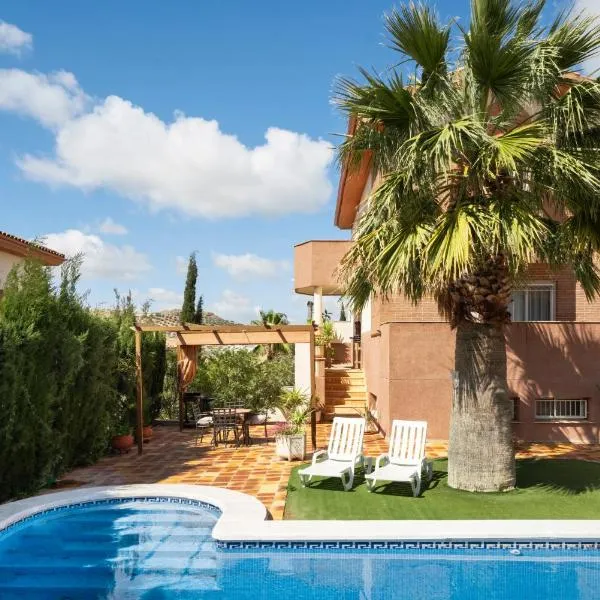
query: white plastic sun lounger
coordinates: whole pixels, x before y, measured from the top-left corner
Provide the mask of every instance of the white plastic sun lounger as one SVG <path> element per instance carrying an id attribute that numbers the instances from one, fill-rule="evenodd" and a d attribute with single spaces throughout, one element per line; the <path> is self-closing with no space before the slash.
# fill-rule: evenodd
<path id="1" fill-rule="evenodd" d="M 362 452 L 365 423 L 365 418 L 356 418 L 334 417 L 327 451 L 321 450 L 313 454 L 312 465 L 298 471 L 303 488 L 311 481 L 313 476 L 332 477 L 340 478 L 345 491 L 349 491 L 352 487 L 356 467 L 363 465 L 363 456 Z"/>
<path id="2" fill-rule="evenodd" d="M 391 434 L 389 438 L 389 450 L 387 454 L 380 455 L 376 460 L 375 468 L 373 472 L 365 476 L 369 492 L 373 490 L 378 481 L 399 482 L 410 483 L 414 497 L 418 497 L 420 491 L 423 474 L 428 482 L 432 478 L 432 463 L 425 458 L 425 448 L 427 428 L 427 421 L 411 421 L 393 420 Z"/>

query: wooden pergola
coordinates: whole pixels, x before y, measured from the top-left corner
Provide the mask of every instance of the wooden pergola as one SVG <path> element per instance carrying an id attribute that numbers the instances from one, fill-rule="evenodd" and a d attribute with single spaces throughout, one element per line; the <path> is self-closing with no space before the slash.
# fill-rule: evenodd
<path id="1" fill-rule="evenodd" d="M 143 385 L 142 362 L 142 335 L 147 332 L 163 332 L 176 334 L 180 348 L 207 346 L 277 344 L 284 343 L 291 344 L 308 343 L 310 350 L 310 403 L 314 407 L 315 397 L 315 327 L 311 325 L 279 325 L 275 326 L 253 325 L 225 325 L 221 326 L 207 325 L 184 324 L 177 326 L 166 326 L 137 324 L 134 328 L 135 336 L 137 394 L 136 399 L 136 426 L 138 454 L 143 454 Z M 178 379 L 180 424 L 183 412 L 183 401 L 181 371 L 178 364 Z M 311 414 L 311 437 L 313 449 L 316 449 L 316 418 L 314 410 Z"/>

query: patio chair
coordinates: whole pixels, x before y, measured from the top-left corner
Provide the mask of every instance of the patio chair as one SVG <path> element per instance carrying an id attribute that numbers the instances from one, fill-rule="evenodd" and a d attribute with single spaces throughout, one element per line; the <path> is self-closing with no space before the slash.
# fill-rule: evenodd
<path id="1" fill-rule="evenodd" d="M 345 491 L 349 491 L 353 484 L 356 467 L 363 465 L 363 457 L 362 450 L 365 425 L 365 418 L 334 417 L 327 451 L 321 450 L 313 454 L 312 465 L 298 471 L 303 488 L 311 481 L 313 476 L 333 477 L 340 478 Z"/>
<path id="2" fill-rule="evenodd" d="M 217 408 L 213 410 L 212 420 L 213 418 L 213 446 L 217 446 L 219 442 L 224 443 L 228 443 L 230 434 L 238 447 L 240 443 L 240 427 L 239 416 L 234 408 Z"/>
<path id="3" fill-rule="evenodd" d="M 426 459 L 425 450 L 427 427 L 427 421 L 415 421 L 393 420 L 391 434 L 389 438 L 389 449 L 388 453 L 380 455 L 376 460 L 374 472 L 365 475 L 368 491 L 373 491 L 378 481 L 399 482 L 410 483 L 414 498 L 420 494 L 422 478 L 424 474 L 426 480 L 430 481 L 432 477 L 432 463 Z"/>
<path id="4" fill-rule="evenodd" d="M 213 418 L 208 412 L 202 412 L 199 402 L 190 402 L 196 430 L 196 438 L 195 443 L 198 444 L 198 439 L 200 436 L 200 443 L 202 443 L 204 435 L 213 425 Z"/>

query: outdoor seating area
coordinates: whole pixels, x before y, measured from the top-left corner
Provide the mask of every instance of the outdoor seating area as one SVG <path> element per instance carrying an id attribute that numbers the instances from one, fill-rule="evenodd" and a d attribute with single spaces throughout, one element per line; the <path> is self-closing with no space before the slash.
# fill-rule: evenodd
<path id="1" fill-rule="evenodd" d="M 203 402 L 199 399 L 193 399 L 186 403 L 186 409 L 190 407 L 193 417 L 193 424 L 196 430 L 196 440 L 202 442 L 206 434 L 210 435 L 213 447 L 217 447 L 220 444 L 231 444 L 248 446 L 252 443 L 249 429 L 251 420 L 256 414 L 251 409 L 244 407 L 241 402 L 226 403 L 222 406 L 213 406 L 213 402 Z"/>

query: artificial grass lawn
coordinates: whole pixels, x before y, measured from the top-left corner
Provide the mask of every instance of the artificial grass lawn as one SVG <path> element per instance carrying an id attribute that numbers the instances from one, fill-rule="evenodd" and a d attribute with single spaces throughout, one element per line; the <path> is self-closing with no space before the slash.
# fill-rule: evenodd
<path id="1" fill-rule="evenodd" d="M 600 464 L 574 460 L 536 460 L 530 459 L 517 461 L 517 489 L 507 493 L 477 494 L 455 490 L 447 487 L 447 460 L 441 459 L 433 462 L 433 481 L 421 491 L 421 497 L 413 498 L 409 484 L 379 484 L 374 492 L 368 493 L 361 471 L 355 476 L 354 489 L 344 493 L 340 480 L 315 478 L 309 488 L 302 488 L 297 472 L 300 467 L 293 470 L 289 480 L 284 519 L 336 519 L 340 520 L 425 519 L 600 519 Z"/>

